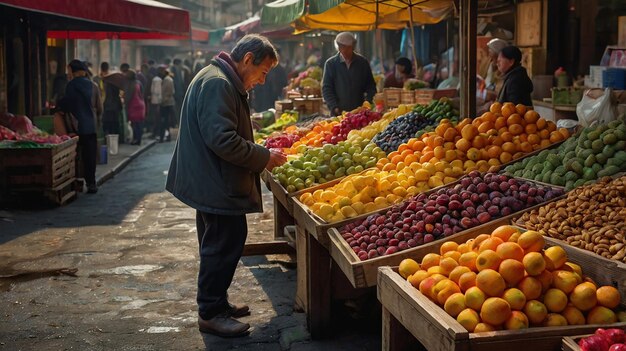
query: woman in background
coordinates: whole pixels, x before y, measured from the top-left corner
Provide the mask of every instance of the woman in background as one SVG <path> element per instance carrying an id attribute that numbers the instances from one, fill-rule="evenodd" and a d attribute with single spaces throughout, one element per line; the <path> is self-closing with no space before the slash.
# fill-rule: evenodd
<path id="1" fill-rule="evenodd" d="M 499 54 L 497 60 L 497 65 L 498 69 L 503 76 L 503 85 L 498 95 L 497 101 L 502 103 L 507 102 L 511 102 L 515 104 L 522 104 L 529 107 L 533 107 L 531 96 L 533 89 L 533 84 L 527 73 L 526 69 L 521 66 L 522 53 L 519 48 L 512 46 L 507 46 L 502 49 Z"/>
<path id="2" fill-rule="evenodd" d="M 145 104 L 144 100 L 143 87 L 137 78 L 135 71 L 129 69 L 125 74 L 129 81 L 129 87 L 125 93 L 125 97 L 128 119 L 131 123 L 133 131 L 133 140 L 130 145 L 140 145 L 141 143 L 143 131 L 143 124 L 145 117 Z"/>

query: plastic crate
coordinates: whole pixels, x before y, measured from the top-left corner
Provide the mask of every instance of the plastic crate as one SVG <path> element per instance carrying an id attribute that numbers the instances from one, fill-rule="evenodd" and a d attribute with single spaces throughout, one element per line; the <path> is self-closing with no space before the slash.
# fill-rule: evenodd
<path id="1" fill-rule="evenodd" d="M 608 68 L 602 72 L 603 84 L 602 83 L 603 88 L 611 88 L 621 90 L 626 90 L 626 69 L 618 68 Z"/>

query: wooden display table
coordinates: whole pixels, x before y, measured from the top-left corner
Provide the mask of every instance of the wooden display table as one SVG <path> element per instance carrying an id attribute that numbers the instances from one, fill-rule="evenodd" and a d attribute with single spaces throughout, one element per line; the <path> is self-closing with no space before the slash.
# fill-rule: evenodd
<path id="1" fill-rule="evenodd" d="M 265 170 L 261 173 L 261 178 L 273 195 L 274 213 L 274 239 L 283 237 L 283 233 L 285 226 L 292 225 L 294 224 L 293 211 L 293 205 L 292 200 L 289 194 L 276 180 L 269 171 Z"/>
<path id="2" fill-rule="evenodd" d="M 506 350 L 515 351 L 560 351 L 563 336 L 591 334 L 599 327 L 626 327 L 626 323 L 618 323 L 610 325 L 589 325 L 531 328 L 522 330 L 500 331 L 480 333 L 469 333 L 452 317 L 446 313 L 443 309 L 427 298 L 397 273 L 397 268 L 380 267 L 378 277 L 378 298 L 383 308 L 383 350 L 394 350 L 415 349 L 421 346 L 431 351 L 467 350 L 478 351 Z M 626 296 L 625 266 L 614 261 L 590 255 L 586 252 L 577 248 L 565 245 L 560 245 L 566 250 L 569 260 L 583 267 L 583 273 L 593 279 L 600 285 L 611 285 L 616 287 L 622 295 Z M 545 237 L 548 246 L 560 244 L 551 238 Z"/>

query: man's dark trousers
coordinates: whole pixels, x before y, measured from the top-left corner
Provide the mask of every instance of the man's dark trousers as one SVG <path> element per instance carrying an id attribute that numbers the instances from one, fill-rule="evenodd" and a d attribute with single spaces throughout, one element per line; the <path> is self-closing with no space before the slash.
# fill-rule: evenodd
<path id="1" fill-rule="evenodd" d="M 200 261 L 197 300 L 200 318 L 208 320 L 225 310 L 228 304 L 227 291 L 231 283 L 239 260 L 242 254 L 247 235 L 247 221 L 245 215 L 220 215 L 197 211 L 196 218 L 199 245 Z"/>
<path id="2" fill-rule="evenodd" d="M 80 151 L 80 156 L 82 160 L 83 170 L 83 176 L 87 185 L 96 185 L 96 180 L 95 176 L 96 170 L 97 152 L 98 154 L 97 145 L 97 134 L 80 134 L 78 144 Z"/>

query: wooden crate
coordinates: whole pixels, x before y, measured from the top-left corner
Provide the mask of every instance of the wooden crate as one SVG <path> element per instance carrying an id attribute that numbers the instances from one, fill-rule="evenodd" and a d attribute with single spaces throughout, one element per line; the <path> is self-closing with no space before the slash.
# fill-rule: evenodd
<path id="1" fill-rule="evenodd" d="M 274 196 L 274 200 L 277 200 L 287 210 L 290 215 L 293 211 L 293 205 L 291 202 L 291 197 L 293 194 L 288 193 L 284 187 L 277 181 L 269 171 L 265 170 L 260 174 L 261 178 L 264 182 L 269 190 L 271 191 Z"/>
<path id="2" fill-rule="evenodd" d="M 402 90 L 400 100 L 402 104 L 415 104 L 416 102 L 416 95 L 415 90 Z"/>
<path id="3" fill-rule="evenodd" d="M 581 351 L 580 347 L 578 345 L 578 340 L 583 337 L 587 336 L 589 335 L 583 335 L 585 336 L 580 335 L 582 336 L 566 336 L 562 338 L 562 350 L 565 351 Z"/>
<path id="4" fill-rule="evenodd" d="M 383 307 L 383 313 L 388 312 L 388 317 L 397 320 L 396 329 L 388 328 L 383 337 L 383 350 L 394 350 L 402 345 L 393 345 L 388 341 L 404 331 L 399 329 L 406 329 L 427 349 L 431 351 L 467 350 L 478 351 L 506 350 L 513 351 L 556 351 L 561 350 L 563 336 L 581 335 L 593 333 L 599 327 L 610 327 L 625 328 L 626 323 L 617 323 L 610 325 L 591 325 L 533 328 L 522 330 L 499 331 L 480 333 L 469 333 L 453 318 L 440 307 L 423 295 L 397 273 L 397 268 L 380 267 L 378 277 L 378 298 Z M 569 260 L 582 266 L 584 274 L 592 278 L 600 285 L 610 285 L 613 277 L 620 277 L 622 281 L 626 271 L 615 266 L 604 267 L 604 263 L 584 252 L 574 251 L 564 246 L 568 254 Z M 557 244 L 550 238 L 546 238 L 547 245 L 551 246 Z M 624 292 L 623 288 L 618 287 L 623 296 Z"/>
<path id="5" fill-rule="evenodd" d="M 76 147 L 77 147 L 78 138 L 76 137 L 59 144 L 44 148 L 14 148 L 0 149 L 0 184 L 10 190 L 29 189 L 33 190 L 40 189 L 53 189 L 58 187 L 75 178 Z"/>
<path id="6" fill-rule="evenodd" d="M 331 256 L 355 288 L 374 286 L 377 282 L 377 268 L 383 266 L 393 266 L 398 265 L 404 258 L 413 258 L 419 262 L 427 253 L 438 253 L 442 244 L 447 241 L 454 241 L 460 244 L 483 233 L 488 234 L 501 225 L 505 225 L 510 223 L 512 218 L 518 216 L 526 210 L 522 210 L 504 217 L 498 218 L 486 223 L 454 234 L 435 241 L 389 255 L 381 256 L 363 261 L 361 261 L 341 235 L 337 228 L 329 228 L 328 235 L 331 242 L 330 249 Z M 529 208 L 528 210 L 540 207 L 543 203 Z"/>
<path id="7" fill-rule="evenodd" d="M 416 103 L 424 105 L 429 104 L 431 101 L 441 99 L 439 98 L 446 97 L 451 98 L 456 96 L 458 90 L 454 89 L 415 89 L 416 99 Z"/>
<path id="8" fill-rule="evenodd" d="M 385 96 L 385 106 L 388 108 L 394 108 L 399 106 L 401 102 L 401 92 L 402 90 L 398 88 L 384 88 L 383 92 Z"/>

